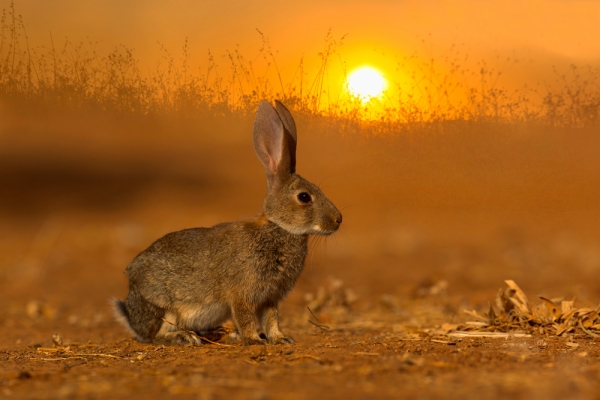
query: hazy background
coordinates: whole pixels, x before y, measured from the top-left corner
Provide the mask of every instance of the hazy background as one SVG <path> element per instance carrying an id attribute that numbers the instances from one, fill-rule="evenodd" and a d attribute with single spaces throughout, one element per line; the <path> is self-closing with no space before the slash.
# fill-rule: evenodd
<path id="1" fill-rule="evenodd" d="M 487 313 L 505 279 L 514 279 L 535 306 L 541 299 L 575 300 L 575 307 L 597 308 L 600 301 L 600 1 L 592 1 L 194 1 L 0 0 L 0 193 L 0 397 L 132 397 L 199 396 L 203 398 L 266 398 L 275 393 L 290 397 L 374 398 L 415 393 L 417 397 L 470 398 L 597 398 L 599 371 L 593 312 L 583 322 L 593 333 L 568 332 L 557 338 L 550 323 L 530 338 L 470 339 L 457 343 L 444 334 L 471 319 L 463 310 Z M 251 138 L 255 109 L 262 100 L 280 99 L 290 108 L 298 127 L 297 172 L 320 187 L 344 214 L 341 230 L 323 240 L 312 238 L 306 266 L 297 284 L 281 306 L 281 327 L 299 341 L 296 347 L 166 347 L 137 343 L 114 319 L 109 299 L 125 297 L 129 286 L 123 271 L 136 255 L 166 233 L 191 227 L 208 226 L 259 213 L 266 188 L 264 169 L 254 153 Z M 385 96 L 365 104 L 345 92 L 344 78 L 356 67 L 366 64 L 379 69 L 391 83 Z M 312 325 L 316 318 L 333 329 Z M 512 331 L 516 326 L 500 325 L 493 328 Z"/>
<path id="2" fill-rule="evenodd" d="M 19 12 L 25 17 L 33 44 L 48 44 L 50 32 L 60 42 L 66 37 L 75 42 L 90 40 L 99 41 L 109 47 L 123 43 L 135 49 L 143 58 L 157 54 L 157 41 L 172 49 L 179 47 L 187 36 L 195 53 L 204 53 L 208 48 L 218 53 L 238 44 L 244 48 L 257 45 L 256 29 L 263 31 L 282 55 L 282 59 L 295 61 L 299 54 L 319 51 L 324 33 L 330 28 L 338 35 L 348 34 L 347 47 L 353 52 L 381 52 L 394 54 L 415 49 L 420 38 L 431 36 L 436 47 L 443 49 L 452 44 L 466 44 L 480 56 L 496 52 L 531 51 L 553 57 L 565 57 L 577 60 L 599 60 L 600 45 L 596 39 L 600 4 L 594 1 L 461 1 L 372 1 L 367 4 L 359 1 L 307 1 L 302 3 L 287 1 L 225 1 L 203 4 L 193 1 L 172 1 L 167 4 L 161 1 L 62 1 L 51 2 L 31 0 L 15 2 Z M 10 1 L 2 0 L 5 9 Z"/>

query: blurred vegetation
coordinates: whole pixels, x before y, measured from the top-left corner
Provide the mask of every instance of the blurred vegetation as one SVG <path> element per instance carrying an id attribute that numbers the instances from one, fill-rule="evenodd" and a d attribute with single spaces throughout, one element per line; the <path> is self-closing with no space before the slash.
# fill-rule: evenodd
<path id="1" fill-rule="evenodd" d="M 556 81 L 541 91 L 525 87 L 515 90 L 508 90 L 500 84 L 501 72 L 489 67 L 485 61 L 479 62 L 476 70 L 469 69 L 459 51 L 451 49 L 450 56 L 426 58 L 417 55 L 409 57 L 398 63 L 398 71 L 412 71 L 411 75 L 391 84 L 384 97 L 365 104 L 345 93 L 344 88 L 331 89 L 329 74 L 332 63 L 343 58 L 338 54 L 344 38 L 337 39 L 328 31 L 323 51 L 318 54 L 319 66 L 313 76 L 306 72 L 304 57 L 300 60 L 297 70 L 289 81 L 284 81 L 277 64 L 276 55 L 268 39 L 259 31 L 262 42 L 260 53 L 262 64 L 258 67 L 237 49 L 226 54 L 227 67 L 218 66 L 210 51 L 204 68 L 192 70 L 187 39 L 183 49 L 183 56 L 178 62 L 165 48 L 155 70 L 142 73 L 139 62 L 131 49 L 121 46 L 106 54 L 97 54 L 96 44 L 74 44 L 67 41 L 58 49 L 51 37 L 51 47 L 31 48 L 22 17 L 16 12 L 14 3 L 2 13 L 0 47 L 0 101 L 43 105 L 73 110 L 92 109 L 121 114 L 202 117 L 251 116 L 262 99 L 281 99 L 297 116 L 316 117 L 327 122 L 335 122 L 342 129 L 367 131 L 376 134 L 427 129 L 476 123 L 497 126 L 532 124 L 550 127 L 590 127 L 600 124 L 600 67 L 574 65 L 566 72 L 555 71 Z"/>

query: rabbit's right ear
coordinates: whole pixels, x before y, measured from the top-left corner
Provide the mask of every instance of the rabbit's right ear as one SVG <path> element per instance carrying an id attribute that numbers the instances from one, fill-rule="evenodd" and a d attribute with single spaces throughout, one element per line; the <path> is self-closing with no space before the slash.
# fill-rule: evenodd
<path id="1" fill-rule="evenodd" d="M 295 122 L 290 112 L 279 100 L 275 100 L 276 107 L 275 108 L 276 111 L 283 123 L 285 128 L 287 129 L 297 143 L 297 134 Z"/>
<path id="2" fill-rule="evenodd" d="M 265 166 L 269 188 L 274 187 L 283 182 L 295 171 L 296 140 L 286 128 L 279 115 L 270 103 L 266 101 L 262 101 L 259 105 L 254 123 L 253 139 L 255 151 L 263 165 Z"/>

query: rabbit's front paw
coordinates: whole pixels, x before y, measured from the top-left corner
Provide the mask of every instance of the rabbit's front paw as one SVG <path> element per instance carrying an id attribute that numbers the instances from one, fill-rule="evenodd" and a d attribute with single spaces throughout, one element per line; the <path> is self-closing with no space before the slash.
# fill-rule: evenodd
<path id="1" fill-rule="evenodd" d="M 293 345 L 295 344 L 295 340 L 293 338 L 285 336 L 278 336 L 280 337 L 276 337 L 269 339 L 269 343 L 272 344 L 276 345 L 283 344 L 288 344 Z"/>
<path id="2" fill-rule="evenodd" d="M 244 338 L 242 339 L 242 343 L 244 346 L 257 345 L 267 345 L 267 341 L 258 337 L 254 338 L 255 337 L 251 337 L 249 338 Z"/>

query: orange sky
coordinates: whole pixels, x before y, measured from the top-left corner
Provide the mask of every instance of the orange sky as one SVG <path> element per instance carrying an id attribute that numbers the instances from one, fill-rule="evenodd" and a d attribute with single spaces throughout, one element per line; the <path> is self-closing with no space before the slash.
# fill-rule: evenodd
<path id="1" fill-rule="evenodd" d="M 540 65 L 566 65 L 571 62 L 600 62 L 600 2 L 593 0 L 534 0 L 530 1 L 504 0 L 440 0 L 408 1 L 374 0 L 367 2 L 352 0 L 306 1 L 262 0 L 248 1 L 138 0 L 15 0 L 17 12 L 24 16 L 31 44 L 48 46 L 51 31 L 56 45 L 62 43 L 67 36 L 71 42 L 100 41 L 99 52 L 112 50 L 118 43 L 133 48 L 141 62 L 151 65 L 159 58 L 159 41 L 177 57 L 185 39 L 189 38 L 193 64 L 204 63 L 209 48 L 218 58 L 239 44 L 242 52 L 250 58 L 257 56 L 261 40 L 254 29 L 263 31 L 278 53 L 278 62 L 285 78 L 293 75 L 301 56 L 306 54 L 308 65 L 317 63 L 316 55 L 323 47 L 323 38 L 330 27 L 335 37 L 348 34 L 340 53 L 350 69 L 364 63 L 370 63 L 391 74 L 399 59 L 416 51 L 438 57 L 446 53 L 453 43 L 472 59 L 481 59 L 492 55 L 511 56 L 534 63 L 530 75 L 535 76 Z M 10 0 L 0 0 L 1 8 L 7 8 Z"/>

